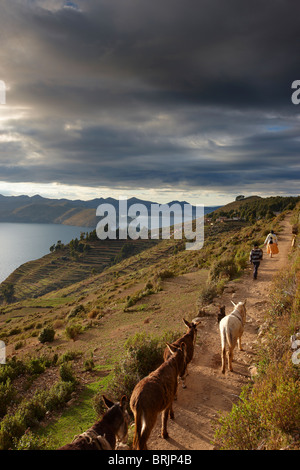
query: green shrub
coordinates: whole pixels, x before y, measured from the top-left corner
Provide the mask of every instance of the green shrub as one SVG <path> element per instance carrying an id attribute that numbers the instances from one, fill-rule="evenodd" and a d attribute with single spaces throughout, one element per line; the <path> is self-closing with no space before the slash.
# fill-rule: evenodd
<path id="1" fill-rule="evenodd" d="M 62 407 L 70 398 L 75 386 L 75 382 L 64 382 L 60 381 L 48 390 L 37 391 L 31 400 L 23 400 L 13 415 L 5 415 L 0 424 L 0 450 L 14 449 L 19 448 L 19 443 L 26 430 L 30 427 L 35 425 L 44 418 L 46 411 L 52 411 Z M 29 444 L 29 440 L 24 437 L 20 444 L 21 447 Z M 35 440 L 34 442 L 30 445 L 35 445 Z"/>
<path id="2" fill-rule="evenodd" d="M 145 289 L 147 290 L 142 290 L 140 291 L 136 294 L 131 297 L 129 296 L 128 295 L 127 300 L 124 309 L 124 311 L 133 306 L 140 300 L 145 297 L 154 293 L 155 292 L 151 289 Z"/>
<path id="3" fill-rule="evenodd" d="M 52 411 L 61 407 L 68 401 L 70 400 L 72 392 L 73 392 L 75 384 L 74 382 L 65 382 L 61 381 L 54 385 L 49 391 L 46 395 L 44 399 L 44 403 L 47 410 Z"/>
<path id="4" fill-rule="evenodd" d="M 31 323 L 29 324 L 24 326 L 23 329 L 24 331 L 28 331 L 28 330 L 36 328 L 35 327 L 35 323 Z"/>
<path id="5" fill-rule="evenodd" d="M 8 336 L 13 336 L 21 333 L 22 332 L 21 328 L 15 327 L 13 328 L 8 332 Z"/>
<path id="6" fill-rule="evenodd" d="M 263 382 L 260 387 L 255 387 L 252 393 L 251 399 L 258 403 L 261 419 L 267 429 L 274 428 L 285 432 L 289 432 L 299 428 L 300 420 L 300 382 L 295 380 L 287 370 L 281 364 L 277 364 L 275 368 L 272 365 L 268 370 L 268 380 Z"/>
<path id="7" fill-rule="evenodd" d="M 174 277 L 174 272 L 172 270 L 168 269 L 164 269 L 157 272 L 156 277 L 162 280 Z"/>
<path id="8" fill-rule="evenodd" d="M 39 358 L 32 358 L 34 359 L 30 359 L 27 364 L 27 371 L 28 371 L 30 375 L 38 375 L 42 374 L 45 370 L 45 366 L 43 360 Z"/>
<path id="9" fill-rule="evenodd" d="M 201 287 L 197 302 L 197 306 L 198 305 L 200 309 L 201 307 L 211 303 L 218 293 L 217 285 L 215 283 L 211 282 L 207 282 L 206 284 Z"/>
<path id="10" fill-rule="evenodd" d="M 15 416 L 19 421 L 23 421 L 27 428 L 36 425 L 39 421 L 43 419 L 46 413 L 46 409 L 42 401 L 41 401 L 38 393 L 36 393 L 32 399 L 28 400 L 24 400 L 19 406 Z"/>
<path id="11" fill-rule="evenodd" d="M 124 310 L 126 310 L 128 308 L 132 307 L 139 299 L 138 297 L 134 296 L 132 297 L 128 296 L 127 301 L 125 305 Z"/>
<path id="12" fill-rule="evenodd" d="M 59 362 L 66 362 L 74 360 L 82 356 L 83 354 L 83 352 L 81 351 L 66 351 L 66 353 L 65 353 L 60 357 Z"/>
<path id="13" fill-rule="evenodd" d="M 66 327 L 65 332 L 66 336 L 68 339 L 72 339 L 74 341 L 76 340 L 80 333 L 82 333 L 83 329 L 81 325 L 74 323 L 72 323 Z"/>
<path id="14" fill-rule="evenodd" d="M 21 360 L 16 360 L 15 356 L 10 360 L 8 360 L 6 364 L 0 366 L 0 383 L 4 383 L 9 379 L 13 380 L 15 378 L 25 373 L 26 371 L 26 365 Z"/>
<path id="15" fill-rule="evenodd" d="M 128 243 L 125 243 L 120 251 L 116 256 L 112 258 L 112 264 L 116 264 L 129 257 L 135 254 L 136 254 L 137 250 L 136 246 L 132 244 Z"/>
<path id="16" fill-rule="evenodd" d="M 162 363 L 163 357 L 163 353 L 164 347 L 162 346 L 159 338 L 152 337 L 143 333 L 137 334 L 127 340 L 124 346 L 129 358 L 135 369 L 140 378 L 145 377 L 151 371 L 158 367 Z"/>
<path id="17" fill-rule="evenodd" d="M 50 326 L 46 327 L 41 331 L 41 332 L 38 338 L 38 340 L 42 343 L 48 342 L 52 342 L 54 340 L 55 334 L 55 330 Z"/>
<path id="18" fill-rule="evenodd" d="M 24 346 L 25 343 L 22 341 L 18 341 L 15 345 L 14 350 L 15 348 L 15 352 L 16 351 L 20 349 Z"/>
<path id="19" fill-rule="evenodd" d="M 63 362 L 63 363 L 60 367 L 59 373 L 60 373 L 61 380 L 64 382 L 76 382 L 76 379 L 73 373 L 73 371 L 71 365 L 67 362 Z"/>
<path id="20" fill-rule="evenodd" d="M 145 286 L 145 289 L 148 290 L 152 290 L 154 288 L 153 284 L 150 280 L 148 281 L 147 282 Z"/>
<path id="21" fill-rule="evenodd" d="M 8 284 L 2 284 L 1 289 L 1 294 L 6 302 L 9 303 L 13 301 L 15 292 L 14 287 L 14 285 L 10 283 L 6 283 Z"/>
<path id="22" fill-rule="evenodd" d="M 281 272 L 275 281 L 276 289 L 273 289 L 270 295 L 270 304 L 269 313 L 271 316 L 278 317 L 283 315 L 290 311 L 292 306 L 295 293 L 296 284 L 295 283 L 295 277 L 290 272 L 284 273 Z"/>
<path id="23" fill-rule="evenodd" d="M 248 398 L 249 389 L 245 388 L 240 395 L 241 402 L 233 405 L 230 414 L 223 416 L 219 419 L 220 428 L 215 432 L 215 442 L 220 450 L 251 450 L 256 448 L 260 440 L 264 434 L 261 428 L 260 419 L 255 406 L 254 409 L 247 400 Z"/>
<path id="24" fill-rule="evenodd" d="M 80 305 L 75 306 L 70 312 L 67 318 L 70 319 L 76 317 L 78 314 L 83 313 L 85 312 L 85 308 L 82 304 L 78 304 Z"/>
<path id="25" fill-rule="evenodd" d="M 235 261 L 234 256 L 229 256 L 231 257 L 224 257 L 220 259 L 217 259 L 211 266 L 209 275 L 209 279 L 214 282 L 218 280 L 219 278 L 224 277 L 228 278 L 229 281 L 231 279 L 237 274 L 238 270 Z"/>
<path id="26" fill-rule="evenodd" d="M 238 272 L 244 270 L 248 264 L 249 260 L 249 257 L 251 249 L 247 247 L 247 250 L 245 247 L 241 247 L 236 253 L 234 261 Z"/>
<path id="27" fill-rule="evenodd" d="M 133 390 L 136 385 L 140 379 L 140 377 L 137 372 L 134 365 L 127 356 L 122 362 L 116 365 L 113 371 L 113 375 L 106 390 L 106 392 L 109 396 L 118 398 L 124 395 L 130 397 Z M 94 398 L 93 402 L 94 408 L 98 414 L 102 414 L 105 409 L 103 402 L 99 397 L 98 393 Z"/>
<path id="28" fill-rule="evenodd" d="M 21 437 L 15 444 L 15 449 L 18 450 L 45 450 L 49 445 L 49 441 L 47 438 L 36 436 L 33 432 L 28 429 L 26 431 Z"/>
<path id="29" fill-rule="evenodd" d="M 20 416 L 10 415 L 5 415 L 1 422 L 0 427 L 0 450 L 6 450 L 14 448 L 14 443 L 15 439 L 19 439 L 24 433 L 27 427 L 22 417 L 20 420 Z"/>
<path id="30" fill-rule="evenodd" d="M 94 369 L 95 365 L 93 359 L 89 359 L 84 362 L 84 370 L 87 371 L 92 371 Z"/>
<path id="31" fill-rule="evenodd" d="M 16 395 L 15 389 L 12 385 L 10 379 L 8 378 L 5 383 L 0 383 L 0 418 L 4 416 L 6 414 L 8 406 L 15 397 Z"/>
<path id="32" fill-rule="evenodd" d="M 223 450 L 256 450 L 262 440 L 264 440 L 266 449 L 272 450 L 274 440 L 276 443 L 277 448 L 288 441 L 292 442 L 292 435 L 295 429 L 299 429 L 300 419 L 300 383 L 294 379 L 286 368 L 278 364 L 275 366 L 271 365 L 268 369 L 268 374 L 254 385 L 253 390 L 248 387 L 244 389 L 240 396 L 240 400 L 237 405 L 233 405 L 231 412 L 227 415 L 220 418 L 220 427 L 216 432 L 215 437 L 218 447 Z"/>

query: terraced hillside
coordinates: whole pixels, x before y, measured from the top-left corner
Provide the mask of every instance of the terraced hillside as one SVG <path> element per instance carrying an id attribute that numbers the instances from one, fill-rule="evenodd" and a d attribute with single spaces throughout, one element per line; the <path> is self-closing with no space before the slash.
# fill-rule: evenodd
<path id="1" fill-rule="evenodd" d="M 158 242 L 151 240 L 97 240 L 82 243 L 83 246 L 88 246 L 88 249 L 81 252 L 71 253 L 69 244 L 37 260 L 31 261 L 22 265 L 9 276 L 2 285 L 11 284 L 14 286 L 14 300 L 19 301 L 31 297 L 36 298 L 56 290 L 66 287 L 103 271 L 106 267 L 110 266 L 118 255 L 122 256 L 122 248 L 124 251 L 124 246 L 130 247 L 133 255 L 152 246 Z"/>

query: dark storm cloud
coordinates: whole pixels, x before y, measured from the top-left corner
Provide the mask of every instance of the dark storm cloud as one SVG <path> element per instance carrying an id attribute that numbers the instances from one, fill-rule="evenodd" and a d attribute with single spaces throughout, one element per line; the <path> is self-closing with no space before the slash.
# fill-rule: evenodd
<path id="1" fill-rule="evenodd" d="M 1 132 L 11 137 L 0 141 L 0 179 L 10 181 L 57 182 L 80 185 L 159 187 L 164 185 L 220 188 L 232 185 L 282 182 L 299 178 L 298 108 L 291 104 L 291 82 L 299 77 L 298 61 L 300 52 L 299 25 L 300 4 L 293 1 L 189 0 L 183 2 L 179 0 L 113 0 L 61 2 L 54 0 L 4 0 L 0 5 L 1 78 L 10 85 L 7 95 L 8 106 L 27 109 L 21 117 L 7 121 L 9 125 Z"/>

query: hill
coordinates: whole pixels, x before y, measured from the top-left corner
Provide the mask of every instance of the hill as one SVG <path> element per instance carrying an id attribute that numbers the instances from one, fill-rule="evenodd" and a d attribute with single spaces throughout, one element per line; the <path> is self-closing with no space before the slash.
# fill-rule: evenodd
<path id="1" fill-rule="evenodd" d="M 118 216 L 119 201 L 112 198 L 97 198 L 89 201 L 45 198 L 37 195 L 31 197 L 27 196 L 6 196 L 0 195 L 0 222 L 38 223 L 50 223 L 95 228 L 100 219 L 96 215 L 96 209 L 101 204 L 112 204 L 115 209 Z M 143 204 L 150 213 L 150 209 L 153 202 L 134 198 L 128 198 L 128 207 L 133 204 Z M 205 207 L 205 214 L 213 211 L 216 207 Z M 178 203 L 182 206 L 187 203 L 180 201 L 171 201 L 168 205 Z"/>
<path id="2" fill-rule="evenodd" d="M 255 202 L 260 202 L 264 199 L 259 196 L 248 196 L 250 197 L 245 197 L 242 199 L 233 201 L 227 204 L 226 205 L 216 209 L 213 213 L 219 216 L 220 214 L 224 213 L 228 213 L 232 211 L 236 211 L 239 213 L 242 207 L 246 205 L 250 205 Z"/>
<path id="3" fill-rule="evenodd" d="M 296 197 L 290 197 L 276 196 L 265 198 L 257 196 L 252 196 L 237 200 L 236 200 L 210 213 L 210 215 L 214 220 L 219 217 L 236 217 L 253 222 L 258 219 L 269 218 L 285 210 L 293 210 L 300 200 L 300 196 Z"/>

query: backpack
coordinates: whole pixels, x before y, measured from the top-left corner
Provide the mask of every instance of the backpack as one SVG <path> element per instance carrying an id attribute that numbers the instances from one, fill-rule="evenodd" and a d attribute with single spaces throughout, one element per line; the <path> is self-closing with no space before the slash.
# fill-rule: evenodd
<path id="1" fill-rule="evenodd" d="M 273 244 L 273 240 L 272 237 L 270 237 L 269 244 Z"/>

